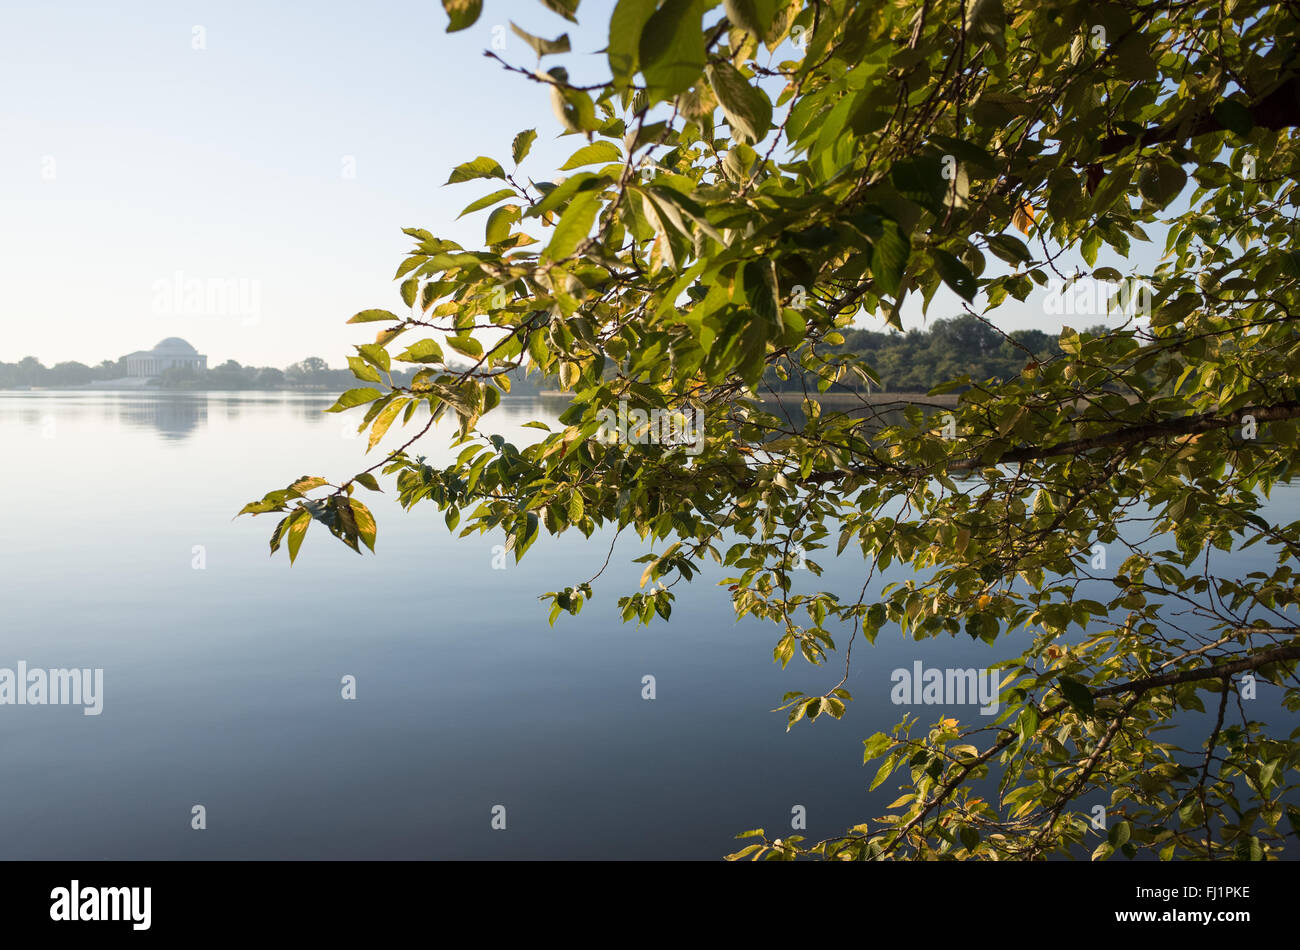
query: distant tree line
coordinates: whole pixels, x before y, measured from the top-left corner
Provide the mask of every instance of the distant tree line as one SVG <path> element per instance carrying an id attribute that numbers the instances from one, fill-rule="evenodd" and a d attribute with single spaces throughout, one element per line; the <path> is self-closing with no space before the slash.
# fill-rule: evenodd
<path id="1" fill-rule="evenodd" d="M 281 370 L 273 367 L 245 367 L 232 360 L 205 371 L 177 367 L 166 371 L 160 376 L 160 386 L 165 389 L 190 390 L 301 389 L 323 390 L 337 392 L 365 385 L 348 369 L 334 369 L 319 357 L 308 357 Z M 404 370 L 394 366 L 390 374 L 395 385 L 407 387 L 421 367 L 415 365 Z M 538 388 L 520 372 L 511 373 L 513 393 L 534 394 Z"/>
<path id="2" fill-rule="evenodd" d="M 166 370 L 156 378 L 161 388 L 171 390 L 263 390 L 304 389 L 337 391 L 361 385 L 349 369 L 333 369 L 320 357 L 309 357 L 284 368 L 244 366 L 232 359 L 206 370 L 179 367 Z M 0 388 L 81 386 L 92 382 L 114 380 L 127 376 L 125 359 L 103 361 L 94 367 L 78 362 L 64 362 L 47 367 L 30 355 L 15 363 L 0 362 Z M 512 392 L 530 394 L 537 392 L 537 387 L 520 372 L 512 375 Z M 408 385 L 419 367 L 402 370 L 395 368 L 392 375 L 397 385 Z"/>
<path id="3" fill-rule="evenodd" d="M 1041 362 L 1061 354 L 1056 334 L 1034 329 L 1011 331 L 1006 337 L 973 315 L 936 320 L 927 328 L 905 332 L 852 329 L 843 331 L 844 342 L 831 351 L 860 355 L 875 371 L 885 392 L 926 392 L 938 384 L 968 374 L 973 381 L 1006 380 L 1019 375 L 1032 356 Z M 232 359 L 207 370 L 172 368 L 158 376 L 160 388 L 175 390 L 249 390 L 314 389 L 339 391 L 360 385 L 350 369 L 332 369 L 322 358 L 312 356 L 284 368 L 244 366 Z M 17 363 L 0 363 L 0 388 L 74 386 L 126 376 L 125 359 L 104 361 L 94 368 L 78 362 L 62 362 L 48 368 L 30 355 Z M 764 382 L 774 390 L 816 390 L 815 380 L 801 380 L 796 373 L 782 379 L 774 365 L 768 369 Z M 539 392 L 536 383 L 522 372 L 511 373 L 513 394 L 531 395 Z M 864 390 L 867 384 L 856 378 L 847 378 L 831 390 Z M 407 385 L 418 367 L 392 372 L 397 385 Z"/>
<path id="4" fill-rule="evenodd" d="M 349 369 L 331 369 L 325 361 L 318 357 L 309 357 L 284 368 L 244 366 L 233 360 L 228 360 L 217 366 L 202 370 L 185 367 L 177 367 L 166 370 L 159 377 L 161 388 L 174 390 L 219 390 L 334 389 L 356 385 L 356 380 Z"/>
<path id="5" fill-rule="evenodd" d="M 1032 358 L 1042 362 L 1061 354 L 1057 334 L 1034 329 L 1012 331 L 1006 336 L 972 315 L 936 320 L 927 328 L 905 332 L 852 329 L 843 331 L 844 342 L 826 355 L 852 353 L 862 358 L 875 371 L 885 392 L 926 392 L 941 383 L 967 374 L 975 383 L 995 379 L 1004 381 L 1019 375 Z M 815 378 L 803 379 L 786 369 L 787 379 L 781 379 L 775 366 L 769 366 L 763 382 L 772 389 L 816 391 Z M 867 383 L 855 377 L 847 377 L 831 389 L 865 391 Z"/>
<path id="6" fill-rule="evenodd" d="M 125 364 L 123 360 L 113 361 L 107 359 L 94 368 L 76 361 L 62 362 L 48 368 L 34 357 L 28 356 L 16 363 L 0 363 L 0 388 L 9 388 L 21 386 L 70 386 L 81 385 L 99 379 L 110 379 L 125 376 Z"/>

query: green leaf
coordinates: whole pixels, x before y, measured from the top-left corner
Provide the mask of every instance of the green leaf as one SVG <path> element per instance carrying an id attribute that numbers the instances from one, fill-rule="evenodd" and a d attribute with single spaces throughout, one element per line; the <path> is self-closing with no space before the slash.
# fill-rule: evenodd
<path id="1" fill-rule="evenodd" d="M 359 346 L 356 348 L 363 359 L 378 369 L 387 372 L 391 367 L 391 359 L 386 349 L 381 344 L 373 343 Z"/>
<path id="2" fill-rule="evenodd" d="M 551 99 L 553 111 L 559 121 L 570 132 L 589 132 L 597 128 L 594 105 L 589 95 L 583 90 L 562 86 L 557 83 L 551 90 Z M 561 82 L 567 81 L 567 73 L 561 69 L 552 69 L 549 73 L 561 75 L 551 77 Z"/>
<path id="3" fill-rule="evenodd" d="M 871 791 L 878 787 L 889 778 L 897 764 L 894 757 L 890 756 L 881 764 L 867 790 Z"/>
<path id="4" fill-rule="evenodd" d="M 525 41 L 537 53 L 539 58 L 543 56 L 570 52 L 570 42 L 568 34 L 562 34 L 554 40 L 547 40 L 529 33 L 510 21 L 510 26 L 513 32 Z"/>
<path id="5" fill-rule="evenodd" d="M 482 8 L 482 0 L 442 0 L 442 4 L 449 17 L 449 22 L 446 32 L 450 33 L 460 31 L 471 27 L 479 18 Z"/>
<path id="6" fill-rule="evenodd" d="M 1130 204 L 1133 168 L 1132 165 L 1106 171 L 1092 198 L 1092 207 L 1098 212 L 1105 212 L 1118 203 L 1120 209 L 1128 211 Z"/>
<path id="7" fill-rule="evenodd" d="M 324 478 L 317 476 L 304 476 L 293 483 L 290 487 L 290 492 L 305 493 L 313 489 L 329 485 L 328 481 Z"/>
<path id="8" fill-rule="evenodd" d="M 359 553 L 358 534 L 350 506 L 346 497 L 337 495 L 330 498 L 330 506 L 333 517 L 331 525 L 331 532 L 351 548 Z"/>
<path id="9" fill-rule="evenodd" d="M 452 349 L 461 354 L 477 360 L 483 356 L 482 344 L 476 339 L 468 335 L 448 336 L 446 342 Z"/>
<path id="10" fill-rule="evenodd" d="M 485 229 L 485 244 L 492 245 L 505 241 L 510 235 L 512 225 L 520 220 L 520 208 L 515 205 L 506 205 L 494 210 L 489 216 Z"/>
<path id="11" fill-rule="evenodd" d="M 968 9 L 967 24 L 968 40 L 972 38 L 976 41 L 986 41 L 1000 49 L 1006 49 L 1006 18 L 1002 0 L 976 0 Z"/>
<path id="12" fill-rule="evenodd" d="M 1087 686 L 1071 677 L 1061 676 L 1058 681 L 1061 693 L 1067 703 L 1085 715 L 1093 715 L 1095 711 L 1094 700 L 1091 692 Z"/>
<path id="13" fill-rule="evenodd" d="M 505 172 L 498 162 L 485 156 L 481 156 L 471 161 L 456 166 L 448 179 L 447 184 L 459 183 L 480 178 L 505 178 Z"/>
<path id="14" fill-rule="evenodd" d="M 287 516 L 279 521 L 270 538 L 270 554 L 274 554 L 279 548 L 291 516 Z"/>
<path id="15" fill-rule="evenodd" d="M 759 40 L 764 40 L 773 25 L 777 5 L 776 0 L 724 0 L 724 9 L 729 20 L 736 27 L 754 36 Z"/>
<path id="16" fill-rule="evenodd" d="M 960 296 L 967 301 L 973 300 L 977 287 L 976 279 L 969 269 L 957 257 L 946 251 L 933 247 L 930 252 L 940 276 L 945 283 Z"/>
<path id="17" fill-rule="evenodd" d="M 400 321 L 402 318 L 386 310 L 378 309 L 371 309 L 357 313 L 347 321 L 350 324 L 383 321 Z"/>
<path id="18" fill-rule="evenodd" d="M 373 553 L 375 549 L 375 542 L 377 529 L 375 520 L 369 509 L 362 502 L 352 497 L 348 502 L 351 509 L 359 537 Z"/>
<path id="19" fill-rule="evenodd" d="M 861 228 L 871 241 L 871 273 L 878 292 L 897 298 L 899 294 L 910 253 L 910 243 L 895 220 L 870 214 L 869 220 L 857 219 L 861 224 Z"/>
<path id="20" fill-rule="evenodd" d="M 379 372 L 375 368 L 359 357 L 353 356 L 346 358 L 352 372 L 358 379 L 368 382 L 382 382 L 382 378 Z"/>
<path id="21" fill-rule="evenodd" d="M 1259 779 L 1258 783 L 1259 787 L 1262 791 L 1267 792 L 1272 784 L 1274 775 L 1278 766 L 1282 764 L 1282 759 L 1275 759 L 1273 761 L 1261 764 L 1259 772 Z"/>
<path id="22" fill-rule="evenodd" d="M 372 423 L 367 451 L 373 448 L 382 438 L 399 412 L 410 400 L 405 397 L 398 397 L 383 408 Z"/>
<path id="23" fill-rule="evenodd" d="M 399 361 L 411 363 L 420 363 L 443 362 L 444 356 L 441 346 L 435 341 L 431 339 L 424 339 L 412 344 L 395 358 Z"/>
<path id="24" fill-rule="evenodd" d="M 697 81 L 705 66 L 706 56 L 702 27 L 703 5 L 699 0 L 667 0 L 650 16 L 641 33 L 638 48 L 640 66 L 647 83 L 647 92 L 652 103 L 675 96 L 687 90 Z"/>
<path id="25" fill-rule="evenodd" d="M 504 188 L 495 191 L 473 202 L 464 208 L 457 218 L 492 205 L 504 199 L 514 197 L 516 193 L 512 188 Z M 518 150 L 517 144 L 520 137 L 516 137 L 516 155 Z M 525 145 L 524 152 L 528 149 Z M 536 134 L 532 133 L 534 138 Z"/>
<path id="26" fill-rule="evenodd" d="M 557 186 L 550 183 L 540 183 L 552 186 L 543 199 L 527 210 L 523 217 L 540 217 L 548 212 L 556 210 L 566 203 L 579 192 L 596 190 L 610 182 L 609 178 L 590 172 L 578 172 Z"/>
<path id="27" fill-rule="evenodd" d="M 935 214 L 944 213 L 949 184 L 943 177 L 941 164 L 937 157 L 926 155 L 895 161 L 890 168 L 889 180 L 899 194 Z"/>
<path id="28" fill-rule="evenodd" d="M 1257 862 L 1263 860 L 1263 850 L 1258 837 L 1251 835 L 1239 839 L 1234 847 L 1235 860 Z"/>
<path id="29" fill-rule="evenodd" d="M 1129 841 L 1131 836 L 1131 826 L 1129 822 L 1125 820 L 1116 823 L 1109 829 L 1107 841 L 1112 847 L 1117 848 L 1121 847 Z"/>
<path id="30" fill-rule="evenodd" d="M 579 148 L 559 169 L 563 171 L 569 170 L 590 164 L 614 162 L 622 158 L 622 153 L 615 145 L 606 141 L 599 141 Z"/>
<path id="31" fill-rule="evenodd" d="M 1011 235 L 1001 234 L 1003 235 L 987 235 L 985 239 L 990 250 L 1001 259 L 1011 264 L 1016 265 L 1032 261 L 1033 257 L 1026 244 L 1022 240 Z"/>
<path id="32" fill-rule="evenodd" d="M 882 732 L 877 732 L 864 741 L 864 763 L 885 753 L 893 746 L 894 740 L 888 735 Z"/>
<path id="33" fill-rule="evenodd" d="M 768 260 L 755 260 L 747 263 L 743 269 L 743 284 L 750 306 L 757 317 L 772 326 L 774 332 L 780 332 L 781 328 L 779 297 L 772 262 Z"/>
<path id="34" fill-rule="evenodd" d="M 1145 164 L 1138 176 L 1137 184 L 1139 191 L 1143 197 L 1159 208 L 1165 207 L 1181 192 L 1187 181 L 1186 172 L 1177 164 L 1169 160 L 1157 160 Z"/>
<path id="35" fill-rule="evenodd" d="M 1222 100 L 1212 108 L 1212 116 L 1220 125 L 1244 139 L 1254 127 L 1254 123 L 1251 111 L 1238 102 L 1231 100 Z"/>
<path id="36" fill-rule="evenodd" d="M 382 492 L 378 482 L 374 475 L 368 472 L 363 472 L 355 476 L 355 480 L 363 486 L 372 491 L 377 492 Z"/>
<path id="37" fill-rule="evenodd" d="M 340 396 L 335 404 L 328 409 L 324 412 L 340 412 L 353 407 L 372 402 L 383 395 L 372 387 L 350 389 Z"/>
<path id="38" fill-rule="evenodd" d="M 419 292 L 419 282 L 417 278 L 410 278 L 402 282 L 400 289 L 400 293 L 404 303 L 409 307 L 414 306 L 415 301 Z"/>
<path id="39" fill-rule="evenodd" d="M 536 514 L 529 512 L 524 520 L 520 521 L 517 525 L 514 535 L 515 540 L 514 551 L 517 564 L 538 536 L 540 529 L 539 519 Z"/>
<path id="40" fill-rule="evenodd" d="M 638 70 L 638 45 L 643 29 L 656 7 L 656 0 L 618 0 L 610 19 L 607 52 L 610 68 L 616 85 L 626 85 Z"/>
<path id="41" fill-rule="evenodd" d="M 306 508 L 298 508 L 294 514 L 290 516 L 287 533 L 287 542 L 290 564 L 294 563 L 306 532 L 312 520 L 310 513 Z"/>
<path id="42" fill-rule="evenodd" d="M 588 236 L 601 205 L 600 195 L 595 192 L 584 192 L 576 197 L 562 215 L 543 254 L 544 259 L 553 261 L 563 259 L 571 255 L 575 250 Z"/>
<path id="43" fill-rule="evenodd" d="M 707 71 L 710 82 L 732 129 L 751 143 L 756 143 L 767 135 L 771 127 L 772 115 L 772 106 L 763 90 L 750 82 L 729 62 L 724 61 L 709 66 Z"/>
<path id="44" fill-rule="evenodd" d="M 512 144 L 512 154 L 513 160 L 517 166 L 528 154 L 534 141 L 537 137 L 536 129 L 529 129 L 516 134 Z M 507 196 L 514 194 L 510 190 L 506 190 Z"/>
<path id="45" fill-rule="evenodd" d="M 1119 43 L 1118 47 L 1112 47 L 1112 61 L 1120 76 L 1132 82 L 1155 80 L 1159 75 L 1157 65 L 1151 55 L 1148 45 L 1150 37 L 1139 33 L 1135 33 Z"/>
<path id="46" fill-rule="evenodd" d="M 551 11 L 563 17 L 571 22 L 577 23 L 576 14 L 579 4 L 579 0 L 541 0 L 542 4 Z"/>
<path id="47" fill-rule="evenodd" d="M 706 218 L 704 209 L 687 196 L 673 188 L 651 183 L 645 187 L 644 193 L 653 199 L 657 209 L 668 216 L 683 234 L 689 234 L 681 218 L 689 218 L 706 234 L 720 244 L 725 244 L 723 237 Z"/>
<path id="48" fill-rule="evenodd" d="M 1093 228 L 1085 234 L 1080 244 L 1080 254 L 1089 266 L 1093 266 L 1102 241 L 1102 234 L 1099 229 Z"/>

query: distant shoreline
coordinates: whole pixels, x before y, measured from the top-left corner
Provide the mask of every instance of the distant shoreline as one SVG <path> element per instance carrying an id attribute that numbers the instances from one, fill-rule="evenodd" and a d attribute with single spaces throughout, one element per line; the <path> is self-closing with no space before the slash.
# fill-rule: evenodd
<path id="1" fill-rule="evenodd" d="M 958 394 L 952 393 L 931 396 L 923 392 L 901 392 L 873 392 L 869 393 L 851 392 L 821 393 L 812 392 L 807 394 L 809 398 L 822 405 L 853 405 L 920 404 L 927 403 L 954 407 L 958 405 Z M 762 393 L 760 401 L 766 403 L 788 402 L 795 404 L 801 402 L 805 394 L 801 391 L 778 391 L 774 393 Z M 568 399 L 570 394 L 558 391 L 546 390 L 537 394 L 540 399 Z"/>
<path id="2" fill-rule="evenodd" d="M 315 395 L 337 395 L 337 388 L 322 385 L 289 387 L 228 389 L 224 388 L 198 389 L 176 389 L 145 385 L 92 384 L 74 386 L 14 387 L 0 387 L 0 393 L 37 392 L 105 392 L 168 394 L 257 393 L 293 393 Z M 819 404 L 837 406 L 853 405 L 922 404 L 927 403 L 946 406 L 957 406 L 958 396 L 952 393 L 931 396 L 921 392 L 842 393 L 811 393 L 807 396 Z M 503 394 L 503 400 L 517 399 L 568 400 L 571 394 L 552 390 L 545 390 L 534 393 Z M 782 391 L 775 393 L 764 393 L 759 400 L 765 403 L 801 402 L 805 394 L 797 391 Z"/>
<path id="3" fill-rule="evenodd" d="M 232 393 L 236 392 L 259 393 L 286 392 L 326 394 L 337 394 L 338 388 L 324 385 L 284 386 L 263 388 L 256 387 L 240 388 L 197 388 L 191 389 L 167 388 L 154 385 L 135 385 L 111 383 L 92 383 L 69 386 L 34 386 L 0 387 L 0 393 L 21 392 L 137 392 L 160 393 Z"/>

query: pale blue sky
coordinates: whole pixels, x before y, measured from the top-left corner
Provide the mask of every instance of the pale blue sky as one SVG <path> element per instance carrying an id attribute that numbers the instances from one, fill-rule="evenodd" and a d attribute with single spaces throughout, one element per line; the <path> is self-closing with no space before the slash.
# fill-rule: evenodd
<path id="1" fill-rule="evenodd" d="M 493 186 L 482 181 L 442 188 L 452 165 L 485 153 L 507 163 L 515 132 L 535 126 L 540 136 L 523 171 L 548 178 L 581 141 L 558 138 L 545 87 L 503 70 L 482 54 L 509 20 L 548 38 L 568 31 L 575 54 L 546 61 L 566 65 L 577 82 L 597 81 L 608 76 L 602 49 L 612 0 L 583 0 L 577 28 L 532 0 L 487 0 L 483 16 L 472 30 L 447 35 L 445 14 L 436 0 L 341 3 L 170 2 L 129 0 L 124 5 L 62 1 L 0 11 L 0 361 L 35 355 L 47 364 L 72 359 L 94 364 L 173 336 L 185 337 L 215 363 L 230 359 L 260 365 L 282 365 L 315 354 L 335 365 L 374 334 L 343 322 L 361 308 L 401 308 L 392 276 L 410 242 L 400 228 L 417 225 L 474 247 L 481 246 L 483 213 L 454 222 L 460 209 Z M 226 313 L 184 313 L 156 298 L 178 278 L 243 293 Z M 1050 327 L 1038 305 L 1019 308 L 1003 325 Z M 522 66 L 535 65 L 535 56 L 508 32 L 504 57 Z M 931 318 L 957 311 L 936 298 Z M 344 177 L 350 156 L 356 178 Z M 205 49 L 195 49 L 197 26 Z"/>

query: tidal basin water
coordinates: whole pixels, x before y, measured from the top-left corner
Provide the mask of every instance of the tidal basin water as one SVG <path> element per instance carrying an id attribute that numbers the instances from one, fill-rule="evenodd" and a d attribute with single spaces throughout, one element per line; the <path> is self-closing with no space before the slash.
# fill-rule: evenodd
<path id="1" fill-rule="evenodd" d="M 986 724 L 978 705 L 904 707 L 891 703 L 891 670 L 915 665 L 983 668 L 1011 654 L 1031 636 L 1023 630 L 992 647 L 963 638 L 914 643 L 893 632 L 855 648 L 848 715 L 786 730 L 784 713 L 771 712 L 786 690 L 824 691 L 842 675 L 841 654 L 819 669 L 796 657 L 785 671 L 771 661 L 777 628 L 734 616 L 718 569 L 678 587 L 672 620 L 641 627 L 621 623 L 615 601 L 638 588 L 640 545 L 621 542 L 585 611 L 551 626 L 537 594 L 587 580 L 605 559 L 610 533 L 541 538 L 521 564 L 493 569 L 495 536 L 454 537 L 432 504 L 401 513 L 391 492 L 365 495 L 380 524 L 376 555 L 358 556 L 315 525 L 295 565 L 267 552 L 274 516 L 232 518 L 243 504 L 308 473 L 343 479 L 375 461 L 321 394 L 0 393 L 5 510 L 0 522 L 0 668 L 103 669 L 101 711 L 94 716 L 73 705 L 0 705 L 0 752 L 3 756 L 0 858 L 428 859 L 433 858 L 716 858 L 741 846 L 732 836 L 753 827 L 819 840 L 879 814 L 898 795 L 893 781 L 868 794 L 876 764 L 862 766 L 862 740 L 912 711 L 928 724 L 943 714 Z M 522 445 L 540 436 L 522 422 L 551 417 L 540 402 L 512 398 L 490 417 L 491 429 Z M 861 585 L 862 561 L 816 556 L 832 585 Z M 451 460 L 445 439 L 434 435 L 424 447 L 435 465 Z M 790 831 L 795 806 L 806 809 L 807 830 Z M 195 805 L 206 811 L 206 830 L 190 827 Z M 505 806 L 506 829 L 492 828 L 494 807 Z M 355 677 L 356 700 L 341 696 L 345 676 Z M 642 699 L 646 675 L 655 677 L 655 699 Z"/>

